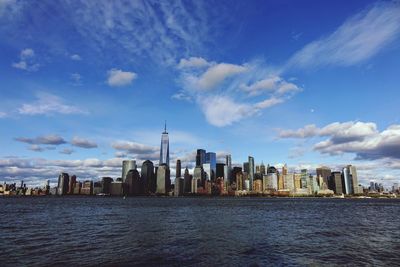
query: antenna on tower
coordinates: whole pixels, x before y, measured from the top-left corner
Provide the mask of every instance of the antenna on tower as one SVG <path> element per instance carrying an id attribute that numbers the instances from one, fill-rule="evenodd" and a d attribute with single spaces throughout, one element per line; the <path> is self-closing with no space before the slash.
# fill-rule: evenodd
<path id="1" fill-rule="evenodd" d="M 166 119 L 165 122 L 164 132 L 166 132 Z"/>

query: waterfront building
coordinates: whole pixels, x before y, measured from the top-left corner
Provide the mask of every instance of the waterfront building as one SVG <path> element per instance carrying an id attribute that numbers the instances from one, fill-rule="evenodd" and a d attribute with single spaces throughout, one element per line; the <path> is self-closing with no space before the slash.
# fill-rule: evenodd
<path id="1" fill-rule="evenodd" d="M 350 170 L 350 174 L 352 179 L 352 183 L 354 194 L 362 194 L 363 192 L 363 190 L 360 190 L 358 182 L 358 177 L 356 167 L 352 165 L 348 165 L 348 167 Z"/>
<path id="2" fill-rule="evenodd" d="M 206 160 L 206 151 L 203 149 L 197 149 L 196 158 L 196 167 L 202 167 Z"/>
<path id="3" fill-rule="evenodd" d="M 191 193 L 196 194 L 198 191 L 198 186 L 200 179 L 199 179 L 194 176 L 191 182 Z"/>
<path id="4" fill-rule="evenodd" d="M 248 173 L 249 185 L 249 191 L 251 191 L 253 187 L 254 177 L 255 171 L 254 158 L 252 156 L 248 156 L 248 159 L 249 169 L 247 173 Z"/>
<path id="5" fill-rule="evenodd" d="M 318 193 L 319 189 L 319 187 L 317 181 L 315 177 L 311 175 L 309 175 L 307 183 L 307 187 L 310 195 L 311 193 L 312 195 Z"/>
<path id="6" fill-rule="evenodd" d="M 331 170 L 330 168 L 325 166 L 321 166 L 321 167 L 316 168 L 316 173 L 317 177 L 322 177 L 323 181 L 327 186 L 329 181 L 329 180 L 331 176 Z M 320 188 L 322 185 L 320 182 L 319 184 Z"/>
<path id="7" fill-rule="evenodd" d="M 257 193 L 262 193 L 263 191 L 263 183 L 262 179 L 255 179 L 253 185 L 253 191 Z"/>
<path id="8" fill-rule="evenodd" d="M 248 173 L 249 171 L 249 163 L 248 162 L 244 162 L 243 165 L 243 172 L 244 172 Z"/>
<path id="9" fill-rule="evenodd" d="M 204 163 L 203 166 L 204 175 L 204 179 L 207 181 L 210 181 L 212 177 L 212 173 L 211 164 L 209 163 Z"/>
<path id="10" fill-rule="evenodd" d="M 198 183 L 204 184 L 204 175 L 205 177 L 203 169 L 201 166 L 198 166 L 194 168 L 193 177 L 193 179 L 196 179 Z"/>
<path id="11" fill-rule="evenodd" d="M 113 183 L 113 178 L 109 177 L 102 177 L 101 183 L 102 187 L 102 193 L 106 194 L 110 194 L 110 186 L 112 181 Z"/>
<path id="12" fill-rule="evenodd" d="M 274 191 L 278 190 L 278 173 L 274 172 L 276 173 L 271 172 L 264 176 L 267 178 L 262 180 L 265 180 L 265 184 L 264 187 L 266 190 L 270 190 Z"/>
<path id="13" fill-rule="evenodd" d="M 68 173 L 61 173 L 59 176 L 58 180 L 57 193 L 59 195 L 63 195 L 67 194 L 69 185 L 69 177 Z"/>
<path id="14" fill-rule="evenodd" d="M 229 186 L 231 182 L 232 176 L 232 168 L 231 159 L 231 155 L 226 155 L 226 160 L 224 170 L 224 181 L 226 182 L 226 186 Z"/>
<path id="15" fill-rule="evenodd" d="M 178 159 L 176 162 L 176 173 L 175 177 L 178 178 L 182 177 L 181 174 L 181 160 Z"/>
<path id="16" fill-rule="evenodd" d="M 278 173 L 278 190 L 283 190 L 284 188 L 284 177 L 283 173 Z"/>
<path id="17" fill-rule="evenodd" d="M 77 181 L 75 184 L 75 186 L 73 190 L 73 194 L 76 195 L 80 195 L 81 193 L 82 183 Z"/>
<path id="18" fill-rule="evenodd" d="M 206 159 L 205 163 L 206 163 L 210 164 L 210 168 L 211 172 L 210 171 L 210 176 L 209 180 L 213 181 L 214 183 L 216 180 L 216 153 L 214 152 L 207 152 L 206 155 Z"/>
<path id="19" fill-rule="evenodd" d="M 77 181 L 77 179 L 76 175 L 72 175 L 70 178 L 69 184 L 68 191 L 67 193 L 69 194 L 73 194 L 73 191 Z"/>
<path id="20" fill-rule="evenodd" d="M 293 191 L 295 189 L 294 182 L 294 174 L 292 173 L 288 173 L 285 175 L 283 175 L 284 185 L 284 189 L 286 189 L 290 191 Z"/>
<path id="21" fill-rule="evenodd" d="M 121 177 L 123 182 L 125 182 L 126 178 L 127 175 L 130 170 L 136 170 L 137 168 L 136 161 L 134 160 L 123 160 L 122 165 L 122 175 Z"/>
<path id="22" fill-rule="evenodd" d="M 244 190 L 244 189 L 243 172 L 241 171 L 237 171 L 239 172 L 235 172 L 236 184 L 236 190 L 240 191 Z"/>
<path id="23" fill-rule="evenodd" d="M 157 194 L 168 195 L 170 191 L 171 182 L 170 179 L 170 172 L 169 168 L 167 164 L 163 164 L 158 167 L 157 176 L 157 187 L 156 192 Z"/>
<path id="24" fill-rule="evenodd" d="M 102 193 L 102 183 L 98 181 L 99 182 L 94 182 L 93 185 L 93 195 L 96 195 Z"/>
<path id="25" fill-rule="evenodd" d="M 93 193 L 93 181 L 89 180 L 87 180 L 82 183 L 81 194 L 84 195 L 92 195 Z"/>
<path id="26" fill-rule="evenodd" d="M 261 162 L 260 168 L 260 172 L 263 176 L 264 175 L 266 174 L 266 170 L 265 166 L 263 162 Z"/>
<path id="27" fill-rule="evenodd" d="M 111 196 L 121 196 L 125 193 L 124 191 L 125 187 L 123 182 L 121 181 L 113 181 L 115 182 L 111 182 L 110 187 L 110 192 L 109 192 Z"/>
<path id="28" fill-rule="evenodd" d="M 180 177 L 178 177 L 175 179 L 174 196 L 182 196 L 184 193 L 184 179 Z"/>
<path id="29" fill-rule="evenodd" d="M 159 165 L 165 164 L 169 167 L 170 160 L 169 155 L 169 138 L 168 133 L 166 129 L 166 124 L 165 122 L 164 132 L 162 133 L 160 151 L 160 156 Z"/>
<path id="30" fill-rule="evenodd" d="M 298 173 L 295 173 L 294 176 L 294 182 L 295 188 L 296 190 L 301 188 L 301 179 L 302 175 Z"/>
<path id="31" fill-rule="evenodd" d="M 347 194 L 357 194 L 359 193 L 358 184 L 358 179 L 356 169 L 356 167 L 351 165 L 347 165 L 349 166 L 344 167 L 342 171 L 342 179 L 344 186 L 344 193 Z"/>
<path id="32" fill-rule="evenodd" d="M 225 177 L 224 173 L 225 165 L 224 163 L 217 163 L 216 166 L 216 178 L 223 178 Z"/>
<path id="33" fill-rule="evenodd" d="M 186 168 L 184 174 L 184 192 L 186 193 L 190 193 L 191 191 L 191 186 L 192 178 L 187 167 Z"/>
<path id="34" fill-rule="evenodd" d="M 286 175 L 288 173 L 288 169 L 287 164 L 283 164 L 285 165 L 282 167 L 282 175 Z"/>
<path id="35" fill-rule="evenodd" d="M 127 185 L 127 194 L 130 195 L 139 195 L 144 193 L 144 185 L 142 182 L 139 172 L 136 170 L 130 170 L 127 175 L 126 178 L 125 182 Z"/>
<path id="36" fill-rule="evenodd" d="M 301 188 L 307 188 L 307 181 L 309 174 L 308 176 L 308 172 L 307 169 L 302 169 L 301 172 Z"/>
<path id="37" fill-rule="evenodd" d="M 147 160 L 142 163 L 141 172 L 141 178 L 144 185 L 144 187 L 143 192 L 146 194 L 151 193 L 155 193 L 156 189 L 156 177 L 154 171 L 154 167 L 153 162 L 149 161 L 151 160 Z"/>

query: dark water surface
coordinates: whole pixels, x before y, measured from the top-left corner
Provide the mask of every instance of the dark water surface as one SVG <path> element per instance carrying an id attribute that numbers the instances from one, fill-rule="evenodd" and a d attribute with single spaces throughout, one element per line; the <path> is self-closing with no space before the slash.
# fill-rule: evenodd
<path id="1" fill-rule="evenodd" d="M 135 198 L 79 197 L 8 198 L 2 197 L 0 201 L 0 266 L 42 266 L 46 265 L 83 266 L 101 265 L 114 266 L 148 265 L 157 266 L 219 266 L 318 266 L 322 265 L 337 266 L 394 266 L 400 264 L 400 200 L 370 199 L 280 199 L 254 198 Z"/>

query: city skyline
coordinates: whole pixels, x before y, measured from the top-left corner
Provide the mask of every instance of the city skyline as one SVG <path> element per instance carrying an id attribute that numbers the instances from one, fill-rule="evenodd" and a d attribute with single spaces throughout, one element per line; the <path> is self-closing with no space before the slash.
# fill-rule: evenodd
<path id="1" fill-rule="evenodd" d="M 356 166 L 359 182 L 367 186 L 371 180 L 390 186 L 400 179 L 400 121 L 398 104 L 400 77 L 396 74 L 400 68 L 400 9 L 398 1 L 353 1 L 345 4 L 308 1 L 310 8 L 305 9 L 303 3 L 271 2 L 254 1 L 254 6 L 236 1 L 223 2 L 193 1 L 168 3 L 140 2 L 133 3 L 77 1 L 73 3 L 46 1 L 35 3 L 27 1 L 1 1 L 0 6 L 0 34 L 5 37 L 0 42 L 0 126 L 0 182 L 24 180 L 27 184 L 40 185 L 47 179 L 56 184 L 59 172 L 67 172 L 83 179 L 107 176 L 120 177 L 122 160 L 135 160 L 139 166 L 145 159 L 157 164 L 160 157 L 160 137 L 165 119 L 168 123 L 169 150 L 169 166 L 174 177 L 176 159 L 181 159 L 182 170 L 188 166 L 192 172 L 196 164 L 196 150 L 203 149 L 215 152 L 216 163 L 225 161 L 226 155 L 232 155 L 232 166 L 248 161 L 249 156 L 254 158 L 253 169 L 262 162 L 281 168 L 285 164 L 296 170 L 306 169 L 315 171 L 318 166 L 329 166 L 335 172 L 350 164 Z"/>

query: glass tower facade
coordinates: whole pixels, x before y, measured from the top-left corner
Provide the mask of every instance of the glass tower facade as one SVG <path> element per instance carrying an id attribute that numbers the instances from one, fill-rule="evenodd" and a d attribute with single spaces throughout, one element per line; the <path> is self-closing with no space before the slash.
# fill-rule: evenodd
<path id="1" fill-rule="evenodd" d="M 164 133 L 163 131 L 161 139 L 160 156 L 159 165 L 166 164 L 169 168 L 169 138 L 168 133 L 166 130 L 166 125 L 165 123 Z"/>
<path id="2" fill-rule="evenodd" d="M 210 165 L 211 173 L 211 177 L 209 178 L 213 181 L 217 180 L 216 179 L 216 153 L 214 152 L 210 152 L 206 153 L 206 162 L 204 163 L 209 163 Z"/>
<path id="3" fill-rule="evenodd" d="M 250 156 L 248 157 L 249 171 L 248 169 L 249 184 L 249 191 L 251 191 L 253 190 L 253 186 L 254 176 L 255 171 L 254 158 Z"/>

